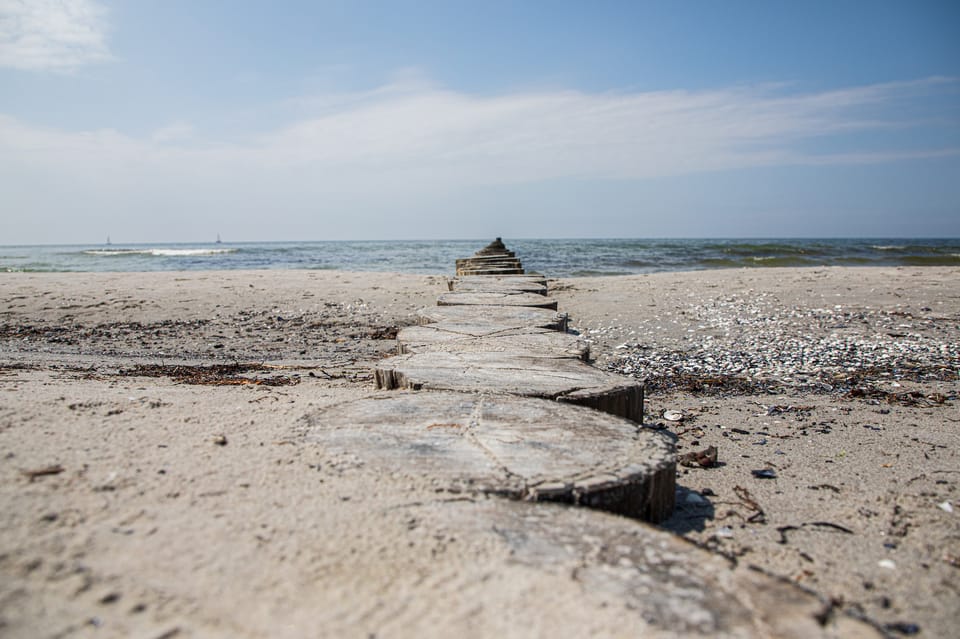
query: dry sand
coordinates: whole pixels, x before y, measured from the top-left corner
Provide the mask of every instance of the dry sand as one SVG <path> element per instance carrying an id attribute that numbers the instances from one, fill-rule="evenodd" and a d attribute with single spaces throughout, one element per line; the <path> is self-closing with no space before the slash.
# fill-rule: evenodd
<path id="1" fill-rule="evenodd" d="M 520 561 L 494 534 L 458 534 L 434 508 L 439 501 L 468 508 L 411 468 L 385 473 L 350 455 L 330 455 L 303 436 L 315 411 L 372 394 L 371 363 L 393 351 L 395 328 L 414 323 L 416 312 L 446 290 L 443 277 L 369 273 L 263 271 L 99 274 L 0 274 L 0 634 L 11 637 L 82 636 L 208 637 L 395 636 L 636 636 L 642 625 L 619 597 L 594 593 L 567 573 Z M 795 582 L 899 636 L 952 637 L 960 620 L 960 414 L 956 407 L 960 313 L 960 269 L 848 269 L 737 270 L 551 281 L 552 294 L 593 348 L 596 365 L 650 380 L 647 425 L 662 424 L 684 453 L 716 446 L 719 466 L 680 468 L 679 508 L 665 528 L 728 558 L 718 566 L 753 566 Z M 594 512 L 589 525 L 626 532 L 642 525 Z M 650 636 L 685 634 L 680 624 L 647 627 Z M 581 515 L 555 506 L 535 505 L 557 520 Z M 740 382 L 735 368 L 752 367 L 750 381 Z M 753 477 L 764 468 L 776 478 Z"/>

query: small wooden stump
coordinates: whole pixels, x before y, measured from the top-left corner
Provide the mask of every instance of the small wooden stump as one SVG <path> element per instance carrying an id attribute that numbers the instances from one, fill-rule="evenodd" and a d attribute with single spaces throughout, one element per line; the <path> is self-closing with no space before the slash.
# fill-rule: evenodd
<path id="1" fill-rule="evenodd" d="M 547 283 L 547 279 L 544 275 L 535 273 L 523 273 L 525 274 L 509 275 L 475 276 L 455 276 L 454 280 L 493 281 L 504 281 L 538 283 L 544 285 Z"/>
<path id="2" fill-rule="evenodd" d="M 546 296 L 547 288 L 545 284 L 529 280 L 520 280 L 519 278 L 475 276 L 471 277 L 456 278 L 449 281 L 449 290 L 456 292 L 484 292 L 507 293 L 532 293 Z"/>
<path id="3" fill-rule="evenodd" d="M 492 254 L 512 253 L 507 250 L 503 242 L 501 237 L 496 237 L 495 240 L 490 243 L 486 246 L 475 253 L 476 256 Z"/>
<path id="4" fill-rule="evenodd" d="M 488 267 L 474 266 L 457 269 L 457 275 L 516 275 L 520 275 L 524 273 L 524 268 L 519 268 L 497 267 L 492 266 Z"/>
<path id="5" fill-rule="evenodd" d="M 477 282 L 515 283 L 520 284 L 538 284 L 546 287 L 547 278 L 542 275 L 534 274 L 523 274 L 519 275 L 468 276 L 455 276 L 452 281 Z"/>
<path id="6" fill-rule="evenodd" d="M 490 256 L 476 256 L 468 258 L 463 258 L 457 259 L 455 264 L 456 268 L 471 266 L 475 266 L 496 265 L 518 267 L 522 266 L 521 261 L 517 258 L 511 255 L 492 255 Z"/>
<path id="7" fill-rule="evenodd" d="M 382 360 L 375 366 L 374 375 L 377 387 L 382 389 L 447 390 L 466 392 L 481 392 L 553 399 L 585 406 L 642 423 L 643 413 L 643 386 L 619 376 L 601 371 L 576 360 L 500 353 L 470 353 L 429 352 L 410 355 L 402 355 Z"/>
<path id="8" fill-rule="evenodd" d="M 542 500 L 581 504 L 657 523 L 670 514 L 674 506 L 676 462 L 672 443 L 657 432 L 639 427 L 634 423 L 599 412 L 565 404 L 526 398 L 450 393 L 401 393 L 386 397 L 370 398 L 332 406 L 310 414 L 308 439 L 321 443 L 330 454 L 347 453 L 389 471 L 413 471 L 436 478 L 448 490 L 493 494 L 521 500 Z"/>
<path id="9" fill-rule="evenodd" d="M 423 326 L 405 327 L 397 334 L 398 354 L 408 354 L 437 351 L 452 352 L 495 352 L 586 360 L 589 355 L 589 344 L 571 334 L 544 328 L 518 328 L 481 322 L 467 323 L 440 322 Z"/>
<path id="10" fill-rule="evenodd" d="M 436 322 L 474 323 L 481 321 L 512 328 L 539 327 L 557 330 L 567 330 L 567 315 L 551 310 L 531 307 L 482 306 L 434 306 L 420 309 L 417 313 L 419 322 L 424 325 Z"/>
<path id="11" fill-rule="evenodd" d="M 552 309 L 556 310 L 558 306 L 557 300 L 533 293 L 480 292 L 448 292 L 440 295 L 437 300 L 438 306 L 451 306 L 455 305 L 466 306 L 521 306 Z"/>

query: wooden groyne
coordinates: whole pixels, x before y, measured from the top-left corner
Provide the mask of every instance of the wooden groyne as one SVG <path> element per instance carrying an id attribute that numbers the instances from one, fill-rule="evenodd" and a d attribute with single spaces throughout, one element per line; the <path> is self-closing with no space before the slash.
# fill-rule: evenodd
<path id="1" fill-rule="evenodd" d="M 429 603 L 469 597 L 471 616 L 463 628 L 475 628 L 473 614 L 485 601 L 496 600 L 508 573 L 546 575 L 551 590 L 576 593 L 568 604 L 586 613 L 611 606 L 623 620 L 623 636 L 690 637 L 880 637 L 874 626 L 833 612 L 835 605 L 791 584 L 692 545 L 678 537 L 635 520 L 658 522 L 670 516 L 675 500 L 676 455 L 671 439 L 643 426 L 643 386 L 589 365 L 589 346 L 567 330 L 567 318 L 550 298 L 545 277 L 525 273 L 521 262 L 498 241 L 457 264 L 457 274 L 434 306 L 420 310 L 419 325 L 399 330 L 396 356 L 382 360 L 374 370 L 377 387 L 391 391 L 322 408 L 307 416 L 308 436 L 330 455 L 354 460 L 394 480 L 414 474 L 430 479 L 438 496 L 404 505 L 405 517 L 442 538 L 496 549 L 504 561 L 485 559 L 484 578 L 475 582 L 452 581 L 450 575 L 424 574 L 420 580 L 439 584 Z M 527 605 L 516 621 L 534 630 L 559 611 L 549 606 Z M 508 601 L 554 602 L 548 594 L 510 590 Z M 475 267 L 490 251 L 511 260 L 511 266 Z M 512 272 L 478 274 L 470 271 L 504 269 Z M 587 507 L 574 508 L 536 502 L 557 502 Z M 612 516 L 595 510 L 613 512 L 633 519 Z"/>
<path id="2" fill-rule="evenodd" d="M 524 270 L 520 261 L 512 251 L 508 251 L 502 242 L 501 238 L 497 238 L 494 242 L 476 252 L 473 256 L 456 260 L 456 272 L 457 276 L 480 275 L 518 275 L 523 274 Z"/>
<path id="3" fill-rule="evenodd" d="M 670 515 L 674 505 L 676 462 L 672 444 L 657 433 L 643 429 L 643 389 L 640 384 L 590 366 L 588 344 L 566 330 L 566 321 L 541 274 L 527 274 L 519 258 L 498 239 L 472 256 L 456 260 L 456 276 L 449 281 L 449 291 L 438 295 L 437 307 L 421 311 L 421 324 L 398 332 L 398 356 L 382 360 L 374 370 L 377 388 L 420 391 L 416 402 L 404 405 L 403 414 L 445 415 L 442 441 L 432 436 L 429 450 L 445 450 L 443 456 L 453 473 L 449 481 L 475 486 L 475 490 L 530 500 L 552 500 L 588 505 L 657 523 Z M 508 446 L 498 434 L 496 444 L 487 441 L 493 432 L 510 432 Z M 379 403 L 376 412 L 400 410 Z M 489 476 L 481 469 L 497 469 Z"/>

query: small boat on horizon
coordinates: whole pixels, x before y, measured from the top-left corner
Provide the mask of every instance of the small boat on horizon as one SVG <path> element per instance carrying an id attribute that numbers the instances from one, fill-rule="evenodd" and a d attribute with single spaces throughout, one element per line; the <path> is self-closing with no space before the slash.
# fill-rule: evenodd
<path id="1" fill-rule="evenodd" d="M 219 232 L 217 235 L 216 242 L 214 243 L 218 244 L 222 244 L 221 238 Z"/>

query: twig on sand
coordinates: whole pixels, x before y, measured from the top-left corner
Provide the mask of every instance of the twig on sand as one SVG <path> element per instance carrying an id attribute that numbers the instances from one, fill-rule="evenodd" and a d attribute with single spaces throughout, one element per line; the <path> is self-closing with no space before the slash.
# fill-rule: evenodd
<path id="1" fill-rule="evenodd" d="M 38 477 L 61 474 L 65 470 L 63 466 L 59 464 L 55 464 L 40 468 L 34 469 L 30 469 L 20 470 L 21 474 L 27 477 L 32 482 Z"/>

